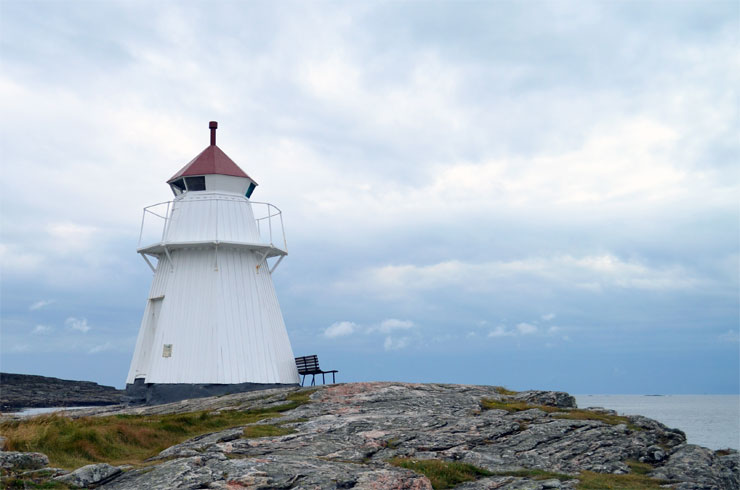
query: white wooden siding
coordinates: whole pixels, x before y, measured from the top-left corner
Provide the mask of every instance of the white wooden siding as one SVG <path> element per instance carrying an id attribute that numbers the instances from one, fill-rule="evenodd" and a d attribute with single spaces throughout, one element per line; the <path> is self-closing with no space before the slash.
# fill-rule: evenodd
<path id="1" fill-rule="evenodd" d="M 259 383 L 299 383 L 299 378 L 294 361 L 294 357 L 268 266 L 262 256 L 247 244 L 260 242 L 249 201 L 240 196 L 205 193 L 190 193 L 175 201 L 163 244 L 167 246 L 170 258 L 160 255 L 127 381 L 132 384 L 138 373 L 146 373 L 146 383 L 201 383 L 230 384 L 250 382 Z M 161 298 L 161 305 L 155 330 L 146 329 L 154 298 Z M 232 242 L 228 248 L 205 244 L 201 247 L 178 248 L 178 244 L 221 240 Z M 172 344 L 171 357 L 163 357 L 162 353 L 164 344 Z"/>

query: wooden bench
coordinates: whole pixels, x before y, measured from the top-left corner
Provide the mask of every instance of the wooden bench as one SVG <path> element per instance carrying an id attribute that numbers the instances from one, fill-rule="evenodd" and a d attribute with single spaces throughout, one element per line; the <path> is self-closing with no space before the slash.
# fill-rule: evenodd
<path id="1" fill-rule="evenodd" d="M 332 383 L 335 383 L 335 374 L 339 370 L 329 370 L 325 371 L 320 369 L 317 355 L 312 355 L 295 358 L 296 365 L 299 375 L 302 375 L 301 386 L 303 386 L 306 375 L 312 375 L 312 379 L 311 386 L 315 386 L 315 375 L 320 374 L 322 375 L 323 384 L 325 384 L 325 374 L 332 374 Z"/>

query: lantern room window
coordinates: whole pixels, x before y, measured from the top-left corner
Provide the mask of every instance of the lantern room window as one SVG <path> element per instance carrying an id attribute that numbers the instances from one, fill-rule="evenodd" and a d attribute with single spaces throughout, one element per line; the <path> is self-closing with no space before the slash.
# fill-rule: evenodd
<path id="1" fill-rule="evenodd" d="M 175 196 L 179 196 L 180 195 L 186 191 L 186 188 L 184 183 L 184 179 L 181 178 L 171 183 L 171 188 Z"/>
<path id="2" fill-rule="evenodd" d="M 202 191 L 206 190 L 205 176 L 199 176 L 197 177 L 185 177 L 185 183 L 188 191 Z"/>
<path id="3" fill-rule="evenodd" d="M 195 177 L 187 177 L 178 179 L 170 184 L 174 194 L 178 196 L 188 191 L 202 191 L 206 190 L 205 176 L 199 176 Z"/>

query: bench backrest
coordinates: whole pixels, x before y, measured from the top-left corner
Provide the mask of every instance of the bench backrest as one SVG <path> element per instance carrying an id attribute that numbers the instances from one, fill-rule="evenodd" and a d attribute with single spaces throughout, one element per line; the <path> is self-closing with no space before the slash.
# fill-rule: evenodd
<path id="1" fill-rule="evenodd" d="M 311 355 L 307 356 L 295 358 L 296 366 L 298 370 L 299 374 L 309 374 L 316 373 L 320 372 L 320 369 L 317 355 Z"/>

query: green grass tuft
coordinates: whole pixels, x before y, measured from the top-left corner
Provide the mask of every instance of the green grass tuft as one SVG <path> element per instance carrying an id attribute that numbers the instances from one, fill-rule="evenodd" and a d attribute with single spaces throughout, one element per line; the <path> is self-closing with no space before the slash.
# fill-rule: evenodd
<path id="1" fill-rule="evenodd" d="M 504 395 L 514 395 L 518 393 L 517 391 L 510 390 L 502 386 L 494 386 L 494 390 L 499 394 Z"/>
<path id="2" fill-rule="evenodd" d="M 628 417 L 598 412 L 581 409 L 558 409 L 561 413 L 554 414 L 552 417 L 562 419 L 585 420 L 591 420 L 600 421 L 609 425 L 615 425 L 624 424 L 631 430 L 636 431 L 640 431 L 643 429 L 631 423 Z"/>
<path id="3" fill-rule="evenodd" d="M 646 476 L 646 475 L 633 473 L 620 475 L 613 474 L 599 473 L 588 471 L 582 471 L 578 477 L 580 481 L 577 487 L 580 490 L 646 490 L 661 489 L 667 482 Z"/>
<path id="4" fill-rule="evenodd" d="M 303 390 L 287 394 L 285 403 L 266 408 L 241 411 L 227 410 L 216 412 L 201 411 L 182 414 L 152 415 L 122 415 L 99 417 L 82 417 L 74 419 L 57 415 L 48 415 L 19 420 L 0 422 L 0 433 L 7 438 L 6 446 L 8 450 L 31 452 L 41 452 L 47 455 L 52 466 L 70 469 L 93 463 L 105 462 L 116 465 L 127 464 L 138 464 L 167 448 L 196 436 L 253 423 L 270 418 L 309 402 L 310 390 Z M 293 430 L 281 427 L 281 431 Z"/>
<path id="5" fill-rule="evenodd" d="M 654 470 L 654 467 L 650 464 L 637 461 L 633 460 L 627 460 L 626 463 L 630 469 L 633 474 L 642 475 L 646 475 L 650 472 Z"/>
<path id="6" fill-rule="evenodd" d="M 602 422 L 611 425 L 625 424 L 630 430 L 637 431 L 643 430 L 641 428 L 631 423 L 627 417 L 582 409 L 561 408 L 551 406 L 530 404 L 524 401 L 510 400 L 497 400 L 484 397 L 481 401 L 481 407 L 485 410 L 497 409 L 501 410 L 505 410 L 512 413 L 522 411 L 533 409 L 538 409 L 552 414 L 553 418 L 577 420 L 593 420 Z"/>
<path id="7" fill-rule="evenodd" d="M 496 409 L 503 410 L 510 412 L 516 412 L 534 409 L 538 409 L 550 413 L 563 410 L 562 409 L 550 406 L 530 404 L 524 401 L 498 400 L 487 398 L 483 398 L 481 401 L 481 405 L 483 409 L 488 410 Z"/>
<path id="8" fill-rule="evenodd" d="M 279 436 L 291 434 L 295 432 L 295 430 L 291 428 L 278 425 L 264 424 L 257 425 L 251 425 L 244 428 L 243 433 L 243 438 L 254 438 L 274 436 Z"/>
<path id="9" fill-rule="evenodd" d="M 46 476 L 37 475 L 33 477 L 17 476 L 8 476 L 3 469 L 3 473 L 0 477 L 0 486 L 5 489 L 69 489 L 70 487 L 64 483 L 48 479 L 48 475 Z"/>
<path id="10" fill-rule="evenodd" d="M 561 481 L 572 480 L 577 477 L 560 473 L 550 472 L 538 469 L 520 469 L 522 470 L 499 471 L 491 473 L 494 476 L 508 476 L 526 478 L 534 480 L 544 480 L 557 479 Z"/>
<path id="11" fill-rule="evenodd" d="M 668 482 L 649 477 L 644 474 L 653 469 L 650 465 L 633 461 L 626 462 L 632 469 L 633 473 L 622 475 L 598 473 L 587 471 L 581 471 L 577 476 L 535 469 L 525 469 L 493 472 L 464 463 L 451 462 L 440 460 L 417 460 L 409 458 L 395 458 L 388 461 L 392 465 L 409 469 L 426 476 L 430 481 L 434 489 L 447 489 L 467 481 L 473 481 L 488 476 L 505 476 L 541 480 L 557 479 L 563 481 L 579 479 L 577 489 L 582 490 L 650 490 L 659 489 Z"/>
<path id="12" fill-rule="evenodd" d="M 451 488 L 461 483 L 468 481 L 473 481 L 485 476 L 491 476 L 492 474 L 486 470 L 466 463 L 451 462 L 440 460 L 417 460 L 409 458 L 399 458 L 389 459 L 389 463 L 395 466 L 408 469 L 424 475 L 430 480 L 432 486 L 435 490 Z"/>

